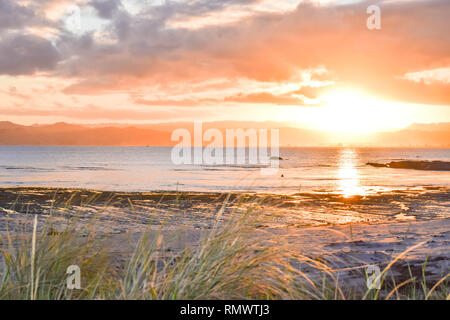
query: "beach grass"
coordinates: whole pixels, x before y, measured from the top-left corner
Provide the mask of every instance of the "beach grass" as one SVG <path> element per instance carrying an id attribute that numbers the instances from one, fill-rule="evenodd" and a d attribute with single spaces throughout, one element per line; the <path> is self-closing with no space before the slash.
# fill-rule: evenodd
<path id="1" fill-rule="evenodd" d="M 176 250 L 168 246 L 163 225 L 158 229 L 149 227 L 148 232 L 142 232 L 139 239 L 131 242 L 131 251 L 115 251 L 113 237 L 107 234 L 97 234 L 94 218 L 88 226 L 79 224 L 76 218 L 68 218 L 62 230 L 56 230 L 52 215 L 45 219 L 35 215 L 29 216 L 29 224 L 8 230 L 7 235 L 0 239 L 0 299 L 20 299 L 43 300 L 76 299 L 131 300 L 142 299 L 185 299 L 189 300 L 206 299 L 335 299 L 450 299 L 450 292 L 448 286 L 449 274 L 443 274 L 439 280 L 430 283 L 426 278 L 426 261 L 423 269 L 422 278 L 417 278 L 410 272 L 408 279 L 399 281 L 389 272 L 392 266 L 402 260 L 408 249 L 383 267 L 379 278 L 381 289 L 367 289 L 364 284 L 356 288 L 343 286 L 336 271 L 324 261 L 295 252 L 283 240 L 269 235 L 261 236 L 264 231 L 257 227 L 265 222 L 249 208 L 246 212 L 232 215 L 224 220 L 223 215 L 227 199 L 217 213 L 214 225 L 204 233 L 198 243 Z M 69 289 L 67 269 L 73 265 L 80 267 L 81 289 Z M 313 276 L 298 265 L 307 266 L 316 270 Z M 366 275 L 361 270 L 362 284 L 366 283 Z"/>

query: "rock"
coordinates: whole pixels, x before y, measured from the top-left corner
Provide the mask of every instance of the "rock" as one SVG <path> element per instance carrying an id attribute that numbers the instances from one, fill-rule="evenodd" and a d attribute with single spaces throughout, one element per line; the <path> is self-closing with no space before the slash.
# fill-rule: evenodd
<path id="1" fill-rule="evenodd" d="M 420 161 L 405 160 L 401 161 L 392 161 L 386 164 L 374 163 L 368 163 L 366 164 L 375 167 L 385 167 L 391 168 L 410 169 L 419 170 L 442 171 L 450 171 L 450 162 L 440 161 Z"/>
<path id="2" fill-rule="evenodd" d="M 387 167 L 387 164 L 373 163 L 370 162 L 365 165 L 369 165 L 375 167 Z"/>
<path id="3" fill-rule="evenodd" d="M 389 163 L 389 167 L 392 168 L 417 169 L 415 170 L 429 170 L 446 171 L 450 171 L 450 162 L 438 161 L 395 161 L 397 162 L 393 162 Z"/>

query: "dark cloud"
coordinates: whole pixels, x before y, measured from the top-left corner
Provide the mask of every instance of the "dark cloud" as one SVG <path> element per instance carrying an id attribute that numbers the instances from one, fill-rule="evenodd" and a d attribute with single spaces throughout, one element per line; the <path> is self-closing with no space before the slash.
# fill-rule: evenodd
<path id="1" fill-rule="evenodd" d="M 48 27 L 53 28 L 56 33 L 61 26 L 60 22 L 51 21 L 46 18 L 45 9 L 50 5 L 62 2 L 62 0 L 33 0 L 24 2 L 20 1 L 6 0 L 0 0 L 0 31 L 13 31 L 26 33 L 26 27 Z"/>
<path id="2" fill-rule="evenodd" d="M 118 12 L 122 5 L 120 0 L 94 0 L 89 3 L 89 4 L 95 8 L 99 16 L 100 17 L 106 19 L 110 19 Z"/>
<path id="3" fill-rule="evenodd" d="M 256 3 L 262 2 L 262 0 L 188 0 L 184 1 L 165 1 L 163 4 L 155 6 L 150 6 L 142 11 L 144 16 L 151 17 L 151 19 L 161 22 L 167 21 L 175 16 L 182 17 L 195 17 L 223 10 L 232 6 L 242 6 L 244 5 L 249 6 Z"/>
<path id="4" fill-rule="evenodd" d="M 35 16 L 34 11 L 24 6 L 19 5 L 15 1 L 5 0 L 0 0 L 0 30 L 5 29 L 14 29 L 21 28 L 29 22 Z"/>
<path id="5" fill-rule="evenodd" d="M 15 35 L 8 35 L 0 40 L 0 74 L 16 75 L 31 74 L 37 71 L 46 71 L 55 69 L 60 57 L 59 53 L 49 40 L 33 35 Z"/>

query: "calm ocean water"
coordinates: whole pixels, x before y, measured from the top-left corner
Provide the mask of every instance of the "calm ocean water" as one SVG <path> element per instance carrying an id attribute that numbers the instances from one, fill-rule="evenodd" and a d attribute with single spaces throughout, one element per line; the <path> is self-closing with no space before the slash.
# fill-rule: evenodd
<path id="1" fill-rule="evenodd" d="M 450 161 L 450 149 L 383 149 L 361 148 L 281 148 L 280 154 L 285 160 L 280 161 L 280 169 L 276 175 L 262 175 L 259 168 L 244 166 L 232 166 L 173 165 L 171 159 L 171 148 L 165 147 L 82 147 L 0 146 L 0 187 L 23 186 L 71 187 L 120 191 L 144 191 L 167 190 L 190 191 L 249 191 L 273 193 L 284 193 L 324 191 L 341 193 L 346 195 L 363 194 L 381 190 L 399 189 L 409 187 L 429 185 L 450 186 L 450 172 L 422 171 L 403 169 L 376 168 L 365 165 L 368 162 L 387 162 L 400 159 L 423 160 L 439 160 Z"/>

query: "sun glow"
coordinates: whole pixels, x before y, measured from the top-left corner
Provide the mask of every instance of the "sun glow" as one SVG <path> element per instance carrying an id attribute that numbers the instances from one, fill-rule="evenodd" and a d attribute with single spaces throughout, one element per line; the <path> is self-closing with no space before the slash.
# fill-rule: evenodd
<path id="1" fill-rule="evenodd" d="M 318 126 L 321 130 L 340 133 L 355 134 L 368 134 L 384 130 L 388 130 L 400 128 L 404 125 L 401 115 L 398 109 L 392 107 L 392 103 L 380 100 L 355 90 L 344 89 L 329 92 L 322 97 L 324 104 L 322 111 L 321 119 L 318 119 Z"/>

